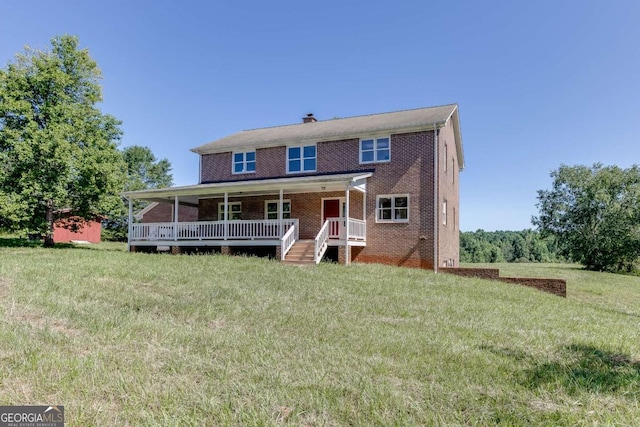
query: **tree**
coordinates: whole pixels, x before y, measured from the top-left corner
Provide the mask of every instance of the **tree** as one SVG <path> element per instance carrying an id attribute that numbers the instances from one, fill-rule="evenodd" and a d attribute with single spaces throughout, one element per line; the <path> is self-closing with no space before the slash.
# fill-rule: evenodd
<path id="1" fill-rule="evenodd" d="M 538 190 L 538 206 L 540 214 L 531 220 L 543 234 L 556 236 L 559 247 L 563 254 L 591 270 L 632 270 L 640 252 L 640 169 L 635 165 L 628 169 L 622 169 L 616 166 L 605 166 L 597 163 L 591 167 L 562 165 L 558 170 L 552 172 L 553 186 L 551 190 Z"/>
<path id="2" fill-rule="evenodd" d="M 52 230 L 56 211 L 69 208 L 75 216 L 89 220 L 113 209 L 121 201 L 118 193 L 122 188 L 125 167 L 116 145 L 121 135 L 120 122 L 110 115 L 103 114 L 95 105 L 101 101 L 100 72 L 87 50 L 78 50 L 78 37 L 64 35 L 51 39 L 51 51 L 27 50 L 5 68 L 0 70 L 0 225 L 6 229 L 46 235 L 45 245 L 53 245 Z"/>
<path id="3" fill-rule="evenodd" d="M 132 191 L 146 189 L 170 187 L 172 184 L 171 165 L 167 159 L 157 160 L 153 153 L 148 147 L 134 146 L 123 148 L 122 154 L 127 167 L 127 179 L 125 183 L 125 191 Z"/>
<path id="4" fill-rule="evenodd" d="M 171 164 L 166 158 L 158 160 L 148 147 L 130 146 L 122 149 L 122 156 L 126 165 L 127 176 L 124 184 L 123 191 L 133 191 L 146 189 L 170 187 L 172 183 Z M 103 235 L 106 240 L 126 241 L 128 225 L 128 201 L 123 198 L 121 203 L 115 211 L 109 213 L 108 217 L 103 223 Z M 133 204 L 134 211 L 139 211 L 149 203 L 141 200 L 135 200 Z"/>

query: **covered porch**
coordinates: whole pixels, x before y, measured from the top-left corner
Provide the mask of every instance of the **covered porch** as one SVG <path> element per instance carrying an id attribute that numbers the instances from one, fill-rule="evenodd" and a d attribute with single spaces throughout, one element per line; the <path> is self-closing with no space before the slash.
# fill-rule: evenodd
<path id="1" fill-rule="evenodd" d="M 273 247 L 278 258 L 284 260 L 291 249 L 298 242 L 313 243 L 313 262 L 319 263 L 329 246 L 365 246 L 366 242 L 366 181 L 372 172 L 267 179 L 257 179 L 233 182 L 226 182 L 130 192 L 123 194 L 129 201 L 129 218 L 128 247 L 131 251 L 144 247 L 170 247 L 173 252 L 179 253 L 182 247 L 218 247 L 225 253 L 232 247 Z M 173 207 L 171 218 L 162 222 L 134 222 L 133 200 L 143 200 L 161 203 L 170 203 Z M 180 221 L 179 210 L 180 205 L 198 207 L 198 221 Z"/>

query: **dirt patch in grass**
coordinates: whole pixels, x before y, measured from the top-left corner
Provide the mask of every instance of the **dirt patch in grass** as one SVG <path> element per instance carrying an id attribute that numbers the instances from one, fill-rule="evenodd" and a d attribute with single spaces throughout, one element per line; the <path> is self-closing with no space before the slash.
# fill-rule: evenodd
<path id="1" fill-rule="evenodd" d="M 70 338 L 74 338 L 78 337 L 82 334 L 79 330 L 69 327 L 65 321 L 61 319 L 46 317 L 41 314 L 18 309 L 20 308 L 13 304 L 11 308 L 8 312 L 8 319 L 12 319 L 17 322 L 27 324 L 33 328 L 39 330 L 48 330 L 65 335 Z"/>
<path id="2" fill-rule="evenodd" d="M 10 279 L 2 277 L 0 277 L 0 300 L 4 300 L 9 294 L 9 291 L 12 283 Z"/>

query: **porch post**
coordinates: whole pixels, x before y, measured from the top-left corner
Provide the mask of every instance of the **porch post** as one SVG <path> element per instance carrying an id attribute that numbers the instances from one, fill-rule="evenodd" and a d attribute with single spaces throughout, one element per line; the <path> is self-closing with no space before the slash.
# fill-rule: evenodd
<path id="1" fill-rule="evenodd" d="M 225 192 L 224 195 L 223 216 L 224 236 L 224 240 L 228 240 L 228 192 Z"/>
<path id="2" fill-rule="evenodd" d="M 367 195 L 366 188 L 365 186 L 365 190 L 363 193 L 363 215 L 362 219 L 366 222 L 366 209 Z"/>
<path id="3" fill-rule="evenodd" d="M 350 265 L 349 238 L 349 205 L 350 201 L 349 197 L 350 193 L 350 186 L 351 185 L 347 184 L 345 192 L 345 250 L 345 265 Z"/>
<path id="4" fill-rule="evenodd" d="M 279 226 L 278 224 L 279 230 L 279 237 L 283 237 L 283 223 L 282 225 L 283 217 L 283 190 L 284 189 L 280 188 L 279 193 L 279 201 L 278 214 Z"/>
<path id="5" fill-rule="evenodd" d="M 132 200 L 130 197 L 128 200 L 128 231 L 127 250 L 130 251 L 131 249 L 131 238 L 133 227 L 133 207 Z"/>
<path id="6" fill-rule="evenodd" d="M 177 241 L 178 237 L 178 214 L 179 208 L 178 197 L 176 194 L 174 197 L 174 241 Z"/>

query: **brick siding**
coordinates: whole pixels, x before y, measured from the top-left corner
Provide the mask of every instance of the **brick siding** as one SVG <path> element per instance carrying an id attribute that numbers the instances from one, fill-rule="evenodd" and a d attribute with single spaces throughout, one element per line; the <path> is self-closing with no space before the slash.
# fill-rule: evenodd
<path id="1" fill-rule="evenodd" d="M 453 131 L 450 123 L 439 131 L 439 152 L 447 143 L 449 159 L 454 158 L 456 164 L 447 166 L 447 172 L 438 158 L 440 192 L 437 196 L 438 206 L 434 207 L 434 131 L 427 131 L 391 135 L 391 161 L 386 163 L 359 164 L 359 139 L 317 142 L 317 170 L 312 174 L 347 172 L 362 170 L 374 170 L 372 177 L 368 178 L 366 196 L 354 190 L 350 192 L 350 217 L 362 218 L 362 201 L 366 198 L 367 247 L 351 251 L 351 259 L 356 262 L 372 262 L 401 266 L 434 269 L 434 215 L 438 215 L 438 252 L 439 265 L 458 265 L 459 252 L 458 207 L 458 169 Z M 234 181 L 292 176 L 304 176 L 304 174 L 286 174 L 286 146 L 256 149 L 256 172 L 251 174 L 232 174 L 232 152 L 201 155 L 201 182 Z M 344 197 L 344 192 L 327 193 L 285 194 L 284 199 L 291 199 L 292 207 L 291 216 L 300 220 L 300 238 L 306 239 L 315 237 L 322 223 L 321 212 L 322 198 Z M 376 195 L 400 195 L 409 195 L 409 223 L 376 223 Z M 229 201 L 242 201 L 242 219 L 264 219 L 264 201 L 278 199 L 278 194 L 271 196 L 249 197 L 229 197 Z M 218 203 L 223 202 L 222 198 L 200 199 L 198 220 L 217 220 Z M 441 202 L 447 198 L 450 221 L 444 226 L 441 220 Z"/>
<path id="2" fill-rule="evenodd" d="M 173 221 L 174 205 L 166 203 L 159 203 L 143 215 L 142 222 L 145 223 L 168 222 Z M 178 217 L 179 222 L 190 222 L 198 220 L 198 208 L 179 204 Z"/>
<path id="3" fill-rule="evenodd" d="M 367 196 L 355 190 L 350 191 L 350 217 L 362 218 L 363 203 L 366 197 L 367 246 L 351 250 L 351 259 L 356 262 L 371 262 L 402 266 L 434 269 L 434 223 L 438 223 L 438 265 L 457 266 L 459 258 L 459 174 L 453 124 L 449 124 L 438 131 L 438 192 L 435 197 L 439 206 L 434 206 L 434 131 L 426 131 L 391 135 L 391 162 L 359 164 L 359 138 L 316 143 L 317 169 L 313 174 L 349 172 L 361 170 L 374 170 L 373 176 L 367 179 Z M 249 174 L 232 174 L 232 152 L 201 155 L 201 183 L 310 175 L 308 174 L 286 174 L 286 146 L 256 149 L 256 172 Z M 291 217 L 300 219 L 300 239 L 314 238 L 322 223 L 322 198 L 344 198 L 344 192 L 284 194 L 284 198 L 291 200 Z M 376 195 L 409 195 L 409 223 L 376 223 Z M 265 219 L 265 200 L 278 200 L 279 194 L 270 196 L 250 197 L 229 197 L 229 202 L 242 201 L 242 219 Z M 218 216 L 218 204 L 224 200 L 220 198 L 200 199 L 198 220 L 216 220 Z M 447 200 L 447 224 L 442 224 L 442 201 Z M 445 144 L 447 148 L 446 160 L 444 153 Z"/>
<path id="4" fill-rule="evenodd" d="M 458 266 L 459 254 L 459 188 L 458 184 L 459 176 L 459 166 L 457 158 L 455 139 L 453 129 L 451 124 L 440 129 L 438 141 L 438 199 L 439 203 L 438 210 L 438 230 L 439 251 L 438 256 L 439 266 L 454 267 Z M 447 220 L 445 225 L 443 219 L 443 206 L 445 199 L 447 203 Z"/>

